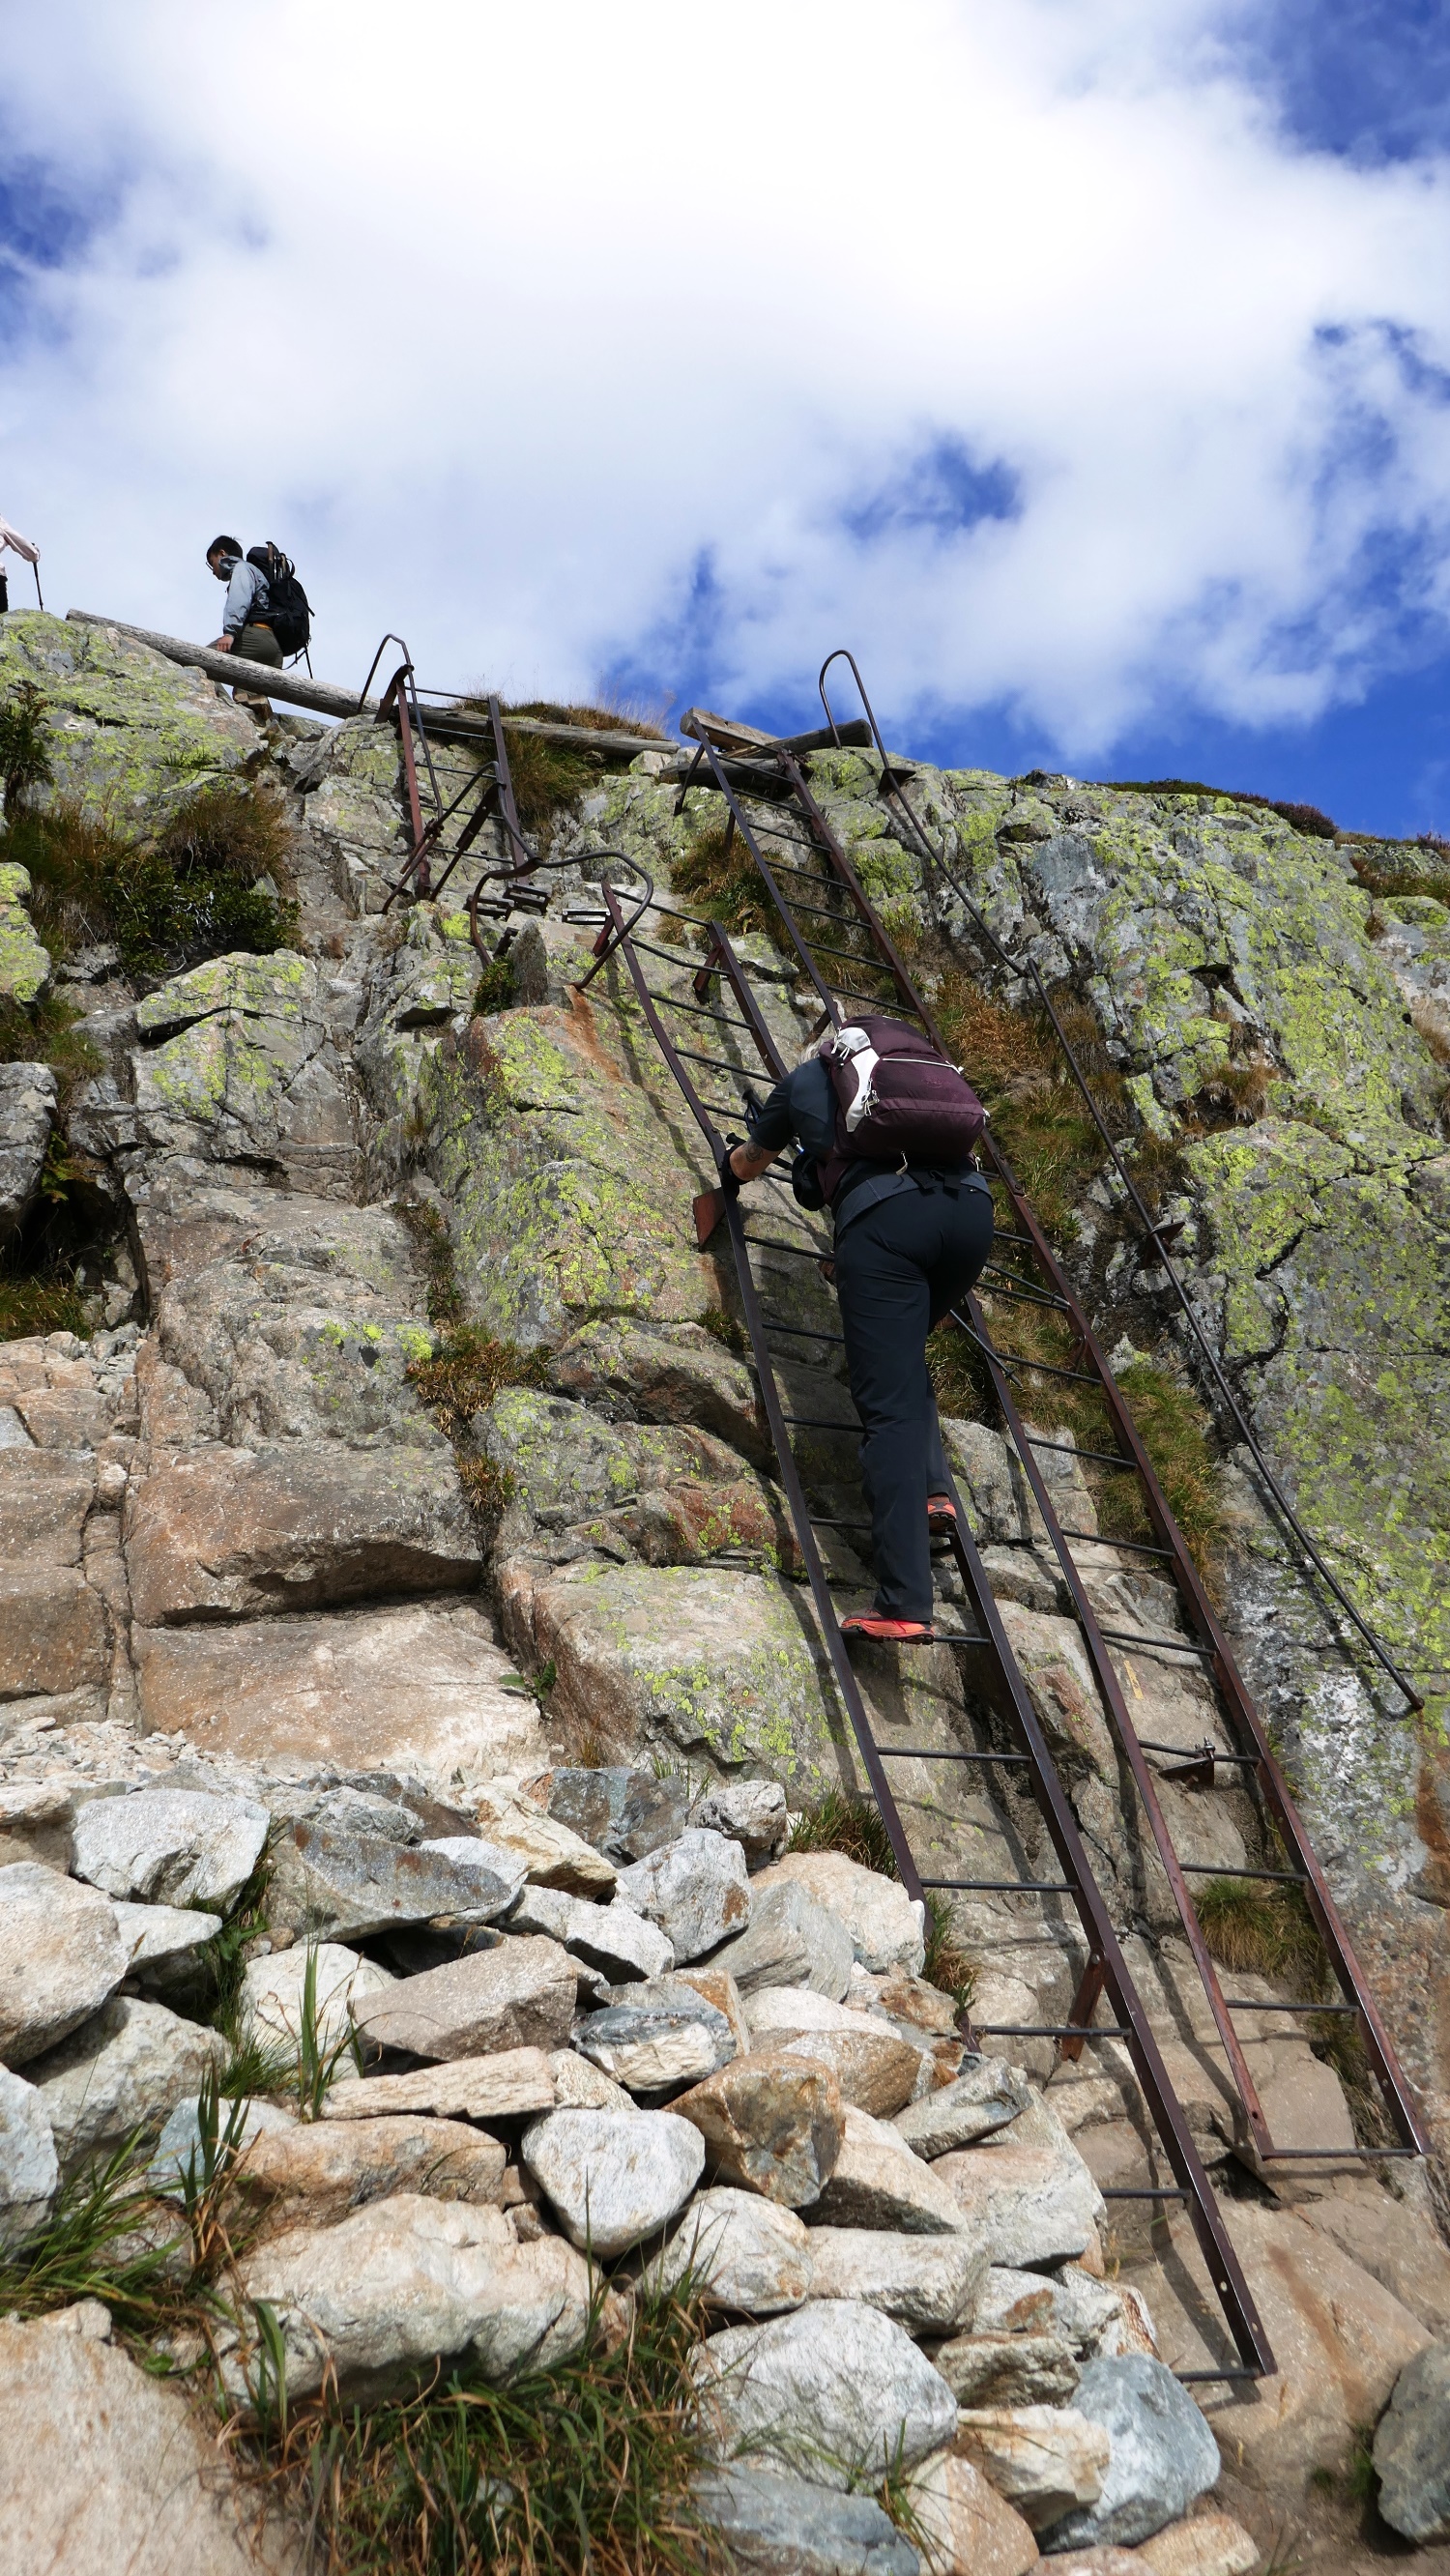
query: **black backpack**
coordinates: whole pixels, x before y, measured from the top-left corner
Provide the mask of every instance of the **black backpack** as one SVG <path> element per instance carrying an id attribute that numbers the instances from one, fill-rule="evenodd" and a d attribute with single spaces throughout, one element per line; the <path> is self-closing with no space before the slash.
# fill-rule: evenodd
<path id="1" fill-rule="evenodd" d="M 310 639 L 310 605 L 291 560 L 271 542 L 247 550 L 246 561 L 263 574 L 268 583 L 269 601 L 266 618 L 285 657 L 299 655 L 307 649 Z"/>

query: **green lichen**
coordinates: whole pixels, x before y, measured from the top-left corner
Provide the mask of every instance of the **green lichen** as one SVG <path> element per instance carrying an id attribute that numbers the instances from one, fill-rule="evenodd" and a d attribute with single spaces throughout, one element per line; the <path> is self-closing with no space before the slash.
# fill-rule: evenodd
<path id="1" fill-rule="evenodd" d="M 220 699 L 199 670 L 185 668 L 112 629 L 76 625 L 40 612 L 22 610 L 0 623 L 0 692 L 23 680 L 39 685 L 51 727 L 52 784 L 34 792 L 37 807 L 67 798 L 125 824 L 162 799 L 184 793 L 201 777 L 239 769 L 257 750 L 257 731 L 246 712 Z"/>
<path id="2" fill-rule="evenodd" d="M 35 936 L 27 908 L 32 891 L 30 874 L 23 866 L 0 863 L 0 997 L 26 1006 L 38 1000 L 48 988 L 51 972 L 51 957 Z"/>

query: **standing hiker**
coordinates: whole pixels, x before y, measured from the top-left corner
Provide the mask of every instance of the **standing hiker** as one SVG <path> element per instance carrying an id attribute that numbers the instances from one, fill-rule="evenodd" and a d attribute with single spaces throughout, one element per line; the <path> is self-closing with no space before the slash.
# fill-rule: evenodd
<path id="1" fill-rule="evenodd" d="M 285 659 L 269 618 L 270 590 L 266 574 L 244 555 L 238 539 L 222 534 L 208 546 L 206 560 L 215 578 L 227 585 L 222 634 L 214 640 L 211 650 L 235 653 L 241 658 L 281 670 Z"/>
<path id="2" fill-rule="evenodd" d="M 35 570 L 37 598 L 41 598 L 38 571 L 39 549 L 0 516 L 0 557 L 8 548 L 30 563 Z M 0 614 L 8 613 L 9 609 L 7 570 L 0 564 Z"/>
<path id="3" fill-rule="evenodd" d="M 719 1171 L 726 1196 L 760 1176 L 793 1137 L 801 1148 L 791 1177 L 796 1197 L 805 1207 L 831 1206 L 835 1232 L 833 1272 L 840 1305 L 850 1387 L 863 1427 L 861 1462 L 872 1527 L 878 1591 L 872 1612 L 842 1619 L 842 1634 L 904 1643 L 929 1641 L 933 1634 L 930 1537 L 956 1517 L 924 1346 L 929 1332 L 971 1288 L 991 1251 L 995 1215 L 989 1186 L 971 1158 L 985 1115 L 965 1081 L 920 1029 L 873 1016 L 833 1032 L 746 1117 L 750 1141 L 728 1148 Z"/>

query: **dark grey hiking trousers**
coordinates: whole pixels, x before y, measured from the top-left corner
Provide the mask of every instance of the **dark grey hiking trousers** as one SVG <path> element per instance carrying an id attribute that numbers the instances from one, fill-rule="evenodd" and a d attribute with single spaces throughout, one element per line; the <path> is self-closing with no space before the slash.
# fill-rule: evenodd
<path id="1" fill-rule="evenodd" d="M 881 1616 L 930 1623 L 933 1598 L 926 1508 L 928 1493 L 946 1489 L 947 1471 L 925 1353 L 927 1333 L 972 1286 L 991 1251 L 994 1215 L 986 1182 L 972 1179 L 954 1194 L 942 1187 L 899 1193 L 872 1206 L 839 1234 L 834 1256 L 851 1392 L 864 1427 L 860 1455 L 872 1526 L 877 1582 L 876 1609 Z"/>

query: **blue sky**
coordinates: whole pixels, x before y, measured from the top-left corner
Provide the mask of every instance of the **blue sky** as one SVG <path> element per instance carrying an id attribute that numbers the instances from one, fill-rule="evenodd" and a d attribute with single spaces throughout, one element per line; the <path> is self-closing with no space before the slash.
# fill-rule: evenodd
<path id="1" fill-rule="evenodd" d="M 883 94 L 879 14 L 862 0 L 736 0 L 731 39 L 655 0 L 608 15 L 573 0 L 518 14 L 491 0 L 432 0 L 419 40 L 400 46 L 383 0 L 255 0 L 244 24 L 176 0 L 57 0 L 10 27 L 0 129 L 0 511 L 41 542 L 46 596 L 205 639 L 217 612 L 200 553 L 220 526 L 287 544 L 319 604 L 316 667 L 359 679 L 384 627 L 406 632 L 427 679 L 569 695 L 606 684 L 653 705 L 699 699 L 772 724 L 810 722 L 823 653 L 851 642 L 895 741 L 925 756 L 1094 776 L 1192 775 L 1314 802 L 1358 829 L 1450 829 L 1450 11 L 1402 0 L 897 0 Z M 771 60 L 772 107 L 751 66 Z"/>

